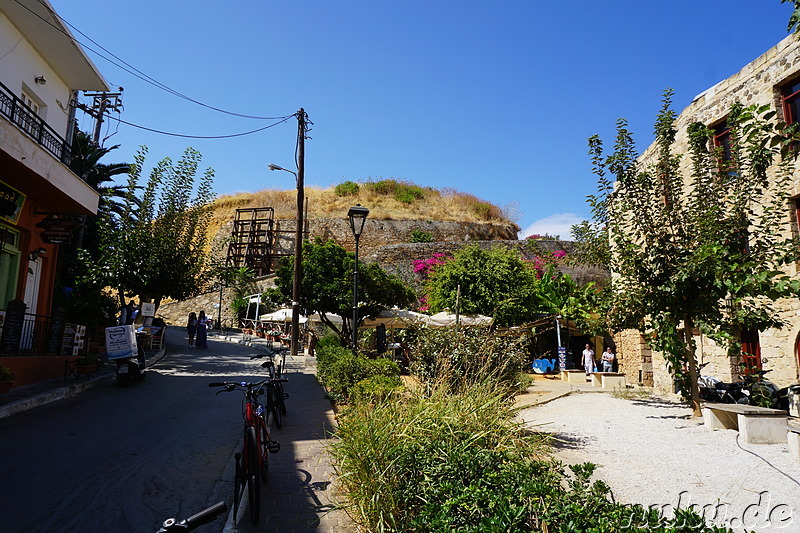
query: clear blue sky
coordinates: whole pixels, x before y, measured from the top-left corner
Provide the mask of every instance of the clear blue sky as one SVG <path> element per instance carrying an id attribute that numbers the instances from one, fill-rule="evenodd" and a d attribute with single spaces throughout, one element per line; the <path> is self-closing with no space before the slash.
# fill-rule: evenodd
<path id="1" fill-rule="evenodd" d="M 513 211 L 524 234 L 549 232 L 568 238 L 568 225 L 589 215 L 585 197 L 596 190 L 587 152 L 587 138 L 598 133 L 610 146 L 617 118 L 627 118 L 642 151 L 652 139 L 652 125 L 665 88 L 675 89 L 675 109 L 680 111 L 699 93 L 731 75 L 786 36 L 790 6 L 775 0 L 677 0 L 655 3 L 642 0 L 572 1 L 516 0 L 484 1 L 327 1 L 319 0 L 211 2 L 204 0 L 117 1 L 102 5 L 93 0 L 50 0 L 63 18 L 110 52 L 161 84 L 200 102 L 237 113 L 269 117 L 290 115 L 303 106 L 314 124 L 306 148 L 306 184 L 327 187 L 348 180 L 397 178 L 440 189 L 456 188 Z M 121 144 L 105 162 L 131 161 L 140 144 L 150 148 L 149 165 L 167 156 L 177 160 L 188 145 L 203 153 L 203 165 L 216 171 L 215 190 L 220 194 L 269 188 L 294 189 L 294 178 L 288 173 L 267 171 L 268 162 L 294 169 L 295 120 L 253 135 L 220 140 L 190 139 L 156 134 L 111 121 L 103 131 L 106 145 Z M 186 101 L 146 83 L 90 51 L 89 55 L 113 87 L 124 87 L 124 121 L 153 129 L 189 135 L 220 136 L 252 130 L 271 123 L 229 116 Z M 90 132 L 93 124 L 84 118 L 81 127 Z M 74 31 L 79 41 L 100 49 Z"/>

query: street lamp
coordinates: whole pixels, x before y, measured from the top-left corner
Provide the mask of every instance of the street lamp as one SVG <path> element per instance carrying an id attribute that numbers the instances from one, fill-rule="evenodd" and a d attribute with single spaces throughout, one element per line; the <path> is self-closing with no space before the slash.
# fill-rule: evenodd
<path id="1" fill-rule="evenodd" d="M 303 222 L 303 208 L 304 198 L 303 177 L 302 166 L 297 173 L 272 163 L 267 167 L 272 171 L 279 170 L 291 173 L 295 176 L 297 189 L 297 202 L 296 227 L 294 249 L 294 270 L 292 294 L 292 309 L 291 332 L 290 355 L 297 356 L 299 341 L 299 312 L 302 274 L 302 244 L 303 234 L 302 230 Z"/>
<path id="2" fill-rule="evenodd" d="M 353 353 L 355 354 L 357 349 L 358 300 L 358 271 L 359 239 L 363 230 L 365 221 L 370 211 L 359 204 L 355 206 L 351 207 L 348 212 L 348 216 L 351 228 L 355 241 L 355 256 L 354 277 L 353 300 L 352 344 Z"/>

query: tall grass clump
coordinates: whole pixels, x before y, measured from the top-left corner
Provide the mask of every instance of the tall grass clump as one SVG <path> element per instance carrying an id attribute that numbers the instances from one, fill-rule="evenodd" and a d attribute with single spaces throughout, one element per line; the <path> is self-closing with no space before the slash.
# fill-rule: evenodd
<path id="1" fill-rule="evenodd" d="M 468 328 L 420 328 L 414 348 L 414 360 L 410 366 L 410 372 L 424 383 L 433 384 L 444 384 L 453 391 L 459 391 L 470 387 L 477 383 L 490 381 L 510 392 L 518 388 L 519 375 L 528 359 L 521 338 L 493 335 L 487 327 L 470 327 Z"/>
<path id="2" fill-rule="evenodd" d="M 425 197 L 425 189 L 412 183 L 393 179 L 386 179 L 373 182 L 368 182 L 363 186 L 377 195 L 390 196 L 399 202 L 406 204 L 410 204 Z"/>
<path id="3" fill-rule="evenodd" d="M 518 506 L 517 498 L 508 482 L 514 475 L 506 466 L 511 458 L 541 456 L 542 439 L 523 432 L 513 420 L 513 409 L 502 393 L 487 384 L 454 395 L 440 387 L 424 393 L 411 393 L 374 404 L 358 403 L 350 407 L 339 425 L 338 440 L 331 450 L 340 473 L 340 480 L 352 506 L 352 511 L 369 531 L 440 531 L 452 524 L 456 530 L 493 513 L 493 501 L 505 498 L 509 508 Z"/>

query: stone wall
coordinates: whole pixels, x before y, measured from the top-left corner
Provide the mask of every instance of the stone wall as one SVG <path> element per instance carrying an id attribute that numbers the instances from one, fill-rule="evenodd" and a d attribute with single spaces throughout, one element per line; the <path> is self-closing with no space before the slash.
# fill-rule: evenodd
<path id="1" fill-rule="evenodd" d="M 744 105 L 767 104 L 782 118 L 781 87 L 791 81 L 795 81 L 800 74 L 800 41 L 790 35 L 743 68 L 739 72 L 708 89 L 696 97 L 690 105 L 680 113 L 675 123 L 678 132 L 675 148 L 676 152 L 689 153 L 686 129 L 689 124 L 698 121 L 710 126 L 721 124 L 726 117 L 732 104 L 738 101 Z M 771 371 L 768 377 L 781 387 L 797 382 L 799 375 L 798 350 L 797 345 L 800 332 L 800 301 L 794 299 L 778 302 L 778 316 L 786 325 L 781 329 L 769 329 L 760 333 L 760 343 L 763 368 Z M 734 379 L 738 371 L 737 362 L 730 359 L 724 349 L 706 337 L 698 336 L 698 361 L 709 363 L 702 373 L 726 380 Z M 652 364 L 656 388 L 671 389 L 672 380 L 667 371 L 662 354 L 653 354 Z M 795 181 L 790 191 L 773 191 L 786 193 L 793 198 L 800 198 L 800 180 L 795 169 Z M 787 203 L 786 220 L 797 225 L 793 207 Z M 657 147 L 653 144 L 643 154 L 644 161 L 656 156 Z M 789 275 L 797 277 L 799 272 L 796 264 L 786 268 Z M 689 158 L 683 158 L 682 163 L 685 169 L 690 163 Z"/>

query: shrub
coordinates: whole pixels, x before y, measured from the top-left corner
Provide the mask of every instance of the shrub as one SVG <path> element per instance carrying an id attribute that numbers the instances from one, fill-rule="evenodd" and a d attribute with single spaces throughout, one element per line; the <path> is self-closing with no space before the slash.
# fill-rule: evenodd
<path id="1" fill-rule="evenodd" d="M 391 196 L 396 200 L 402 203 L 409 204 L 415 200 L 424 198 L 425 194 L 425 190 L 417 185 L 408 182 L 404 182 L 393 179 L 387 179 L 374 182 L 369 182 L 364 186 L 376 194 L 386 196 Z"/>
<path id="2" fill-rule="evenodd" d="M 402 380 L 399 376 L 375 375 L 360 381 L 350 388 L 349 393 L 350 400 L 354 403 L 366 403 L 373 404 L 387 400 L 404 386 Z"/>
<path id="3" fill-rule="evenodd" d="M 334 193 L 338 196 L 354 196 L 358 194 L 360 189 L 359 184 L 352 181 L 346 181 L 336 185 L 334 189 Z"/>
<path id="4" fill-rule="evenodd" d="M 350 391 L 359 382 L 375 376 L 398 377 L 400 373 L 400 369 L 397 363 L 385 358 L 369 359 L 360 355 L 355 355 L 347 348 L 339 346 L 321 346 L 317 345 L 318 375 L 328 390 L 331 397 L 336 401 L 345 402 L 350 399 Z"/>
<path id="5" fill-rule="evenodd" d="M 459 391 L 478 383 L 492 380 L 508 391 L 516 390 L 518 379 L 517 375 L 522 369 L 527 359 L 521 340 L 514 337 L 503 337 L 489 334 L 489 328 L 479 327 L 464 328 L 424 328 L 420 330 L 413 351 L 415 358 L 410 367 L 410 372 L 424 382 L 430 384 L 446 384 L 452 391 Z"/>
<path id="6" fill-rule="evenodd" d="M 417 229 L 412 229 L 410 236 L 410 243 L 428 243 L 433 241 L 433 236 L 431 232 L 429 232 Z"/>

